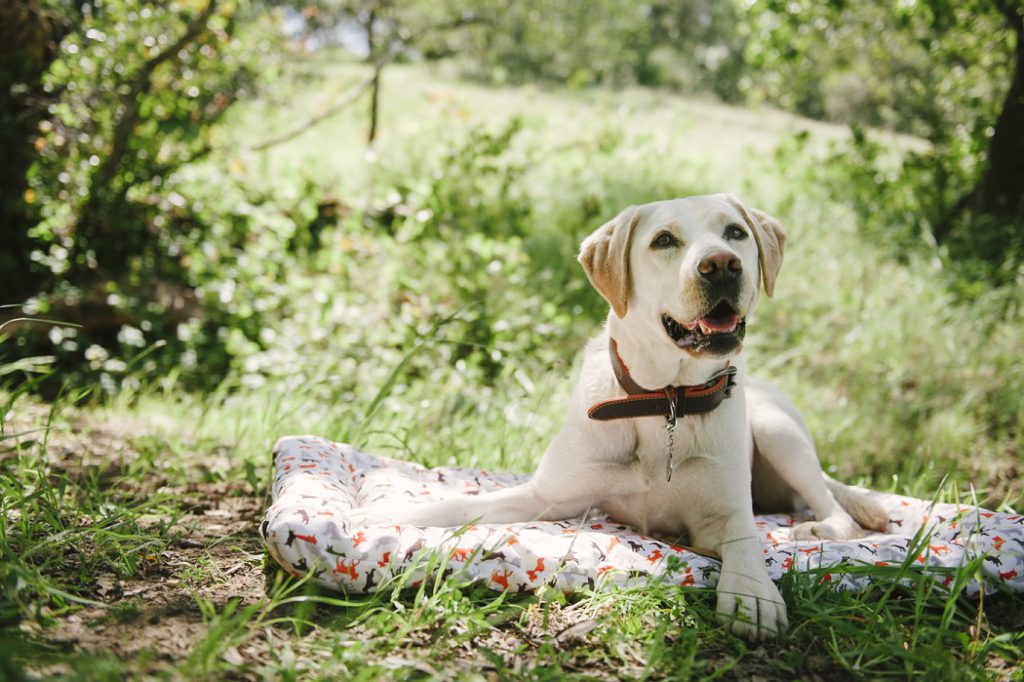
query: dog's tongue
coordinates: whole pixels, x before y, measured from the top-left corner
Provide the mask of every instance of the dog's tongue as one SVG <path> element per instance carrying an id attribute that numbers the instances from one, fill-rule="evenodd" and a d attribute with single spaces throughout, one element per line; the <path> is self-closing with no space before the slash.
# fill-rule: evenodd
<path id="1" fill-rule="evenodd" d="M 706 334 L 711 333 L 728 333 L 734 331 L 738 324 L 740 319 L 737 314 L 732 314 L 728 315 L 712 317 L 706 316 L 699 319 L 697 323 L 700 327 L 702 332 Z"/>

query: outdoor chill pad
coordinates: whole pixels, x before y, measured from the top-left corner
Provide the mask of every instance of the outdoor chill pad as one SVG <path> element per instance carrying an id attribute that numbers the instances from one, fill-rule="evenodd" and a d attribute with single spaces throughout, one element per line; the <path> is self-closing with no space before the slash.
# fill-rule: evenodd
<path id="1" fill-rule="evenodd" d="M 434 500 L 457 495 L 476 494 L 514 485 L 528 477 L 462 468 L 427 469 L 417 464 L 364 454 L 353 447 L 312 436 L 283 437 L 276 445 L 272 502 L 260 530 L 273 558 L 296 577 L 313 572 L 315 582 L 330 588 L 355 593 L 374 592 L 395 575 L 411 570 L 406 585 L 415 586 L 432 570 L 458 574 L 497 589 L 527 591 L 548 584 L 565 591 L 608 584 L 623 585 L 655 580 L 674 585 L 715 586 L 720 562 L 666 541 L 643 536 L 602 516 L 564 521 L 474 525 L 461 529 L 384 525 L 356 525 L 346 518 L 347 511 L 382 500 Z M 1024 517 L 961 505 L 945 504 L 881 493 L 877 494 L 890 513 L 888 532 L 850 541 L 789 542 L 785 528 L 805 519 L 786 515 L 757 516 L 769 575 L 777 581 L 786 571 L 813 571 L 821 579 L 846 589 L 858 589 L 873 581 L 899 575 L 909 554 L 909 565 L 948 586 L 954 580 L 951 569 L 974 559 L 981 559 L 967 593 L 1004 588 L 1024 592 Z M 857 571 L 863 566 L 891 567 L 883 570 Z"/>

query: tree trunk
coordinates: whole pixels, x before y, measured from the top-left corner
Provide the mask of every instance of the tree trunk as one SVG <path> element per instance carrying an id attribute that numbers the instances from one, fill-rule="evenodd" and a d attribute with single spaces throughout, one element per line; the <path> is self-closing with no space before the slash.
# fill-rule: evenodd
<path id="1" fill-rule="evenodd" d="M 382 67 L 375 66 L 371 84 L 370 121 L 368 136 L 368 144 L 372 146 L 375 141 L 377 136 L 379 112 L 379 100 L 380 82 Z"/>
<path id="2" fill-rule="evenodd" d="M 383 67 L 376 53 L 376 37 L 375 33 L 376 23 L 376 8 L 372 8 L 369 13 L 366 26 L 368 53 L 368 57 L 374 68 L 371 86 L 369 118 L 369 129 L 367 137 L 368 144 L 372 146 L 376 139 L 377 135 L 379 111 L 379 91 L 381 71 Z"/>
<path id="3" fill-rule="evenodd" d="M 987 168 L 972 193 L 970 201 L 972 212 L 978 215 L 990 215 L 1017 218 L 1024 210 L 1024 17 L 1019 2 L 998 3 L 1016 35 L 1014 74 L 1000 114 L 997 120 L 989 148 Z"/>
<path id="4" fill-rule="evenodd" d="M 41 77 L 56 56 L 60 30 L 59 25 L 41 9 L 37 0 L 1 0 L 0 6 L 0 59 L 0 186 L 0 289 L 0 304 L 19 303 L 37 290 L 38 278 L 32 276 L 29 257 L 33 244 L 27 233 L 33 222 L 32 198 L 26 196 L 28 171 L 37 156 L 33 144 L 38 131 L 37 127 L 46 110 L 42 102 Z"/>

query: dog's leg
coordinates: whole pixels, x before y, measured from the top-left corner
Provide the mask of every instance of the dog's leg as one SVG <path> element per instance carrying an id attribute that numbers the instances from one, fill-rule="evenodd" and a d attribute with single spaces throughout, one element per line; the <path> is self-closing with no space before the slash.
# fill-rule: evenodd
<path id="1" fill-rule="evenodd" d="M 859 523 L 869 528 L 884 528 L 885 514 L 880 505 L 864 495 L 843 487 L 843 492 L 850 491 L 839 499 L 834 495 L 820 466 L 811 436 L 794 406 L 777 390 L 758 387 L 747 392 L 753 408 L 748 414 L 758 457 L 763 457 L 775 472 L 812 510 L 816 520 L 799 524 L 790 531 L 793 540 L 847 539 L 864 535 Z M 843 500 L 857 504 L 853 509 L 844 508 Z M 853 511 L 857 517 L 856 522 L 848 511 Z"/>
<path id="2" fill-rule="evenodd" d="M 756 429 L 752 426 L 758 457 L 763 457 L 770 465 L 774 471 L 813 512 L 815 520 L 798 524 L 791 529 L 790 537 L 795 540 L 845 539 L 859 537 L 863 533 L 854 520 L 838 502 L 827 486 L 813 447 L 808 440 L 791 422 L 787 425 L 774 422 L 769 429 L 761 425 Z M 795 428 L 780 428 L 791 425 Z"/>
<path id="3" fill-rule="evenodd" d="M 788 628 L 786 606 L 777 588 L 767 573 L 758 532 L 755 526 L 750 495 L 750 474 L 743 462 L 728 466 L 707 460 L 690 465 L 702 467 L 703 471 L 693 471 L 693 479 L 703 482 L 700 487 L 695 486 L 686 492 L 699 515 L 688 521 L 693 545 L 714 548 L 722 556 L 722 567 L 717 589 L 718 601 L 716 610 L 720 621 L 727 624 L 732 632 L 747 639 L 758 640 L 773 638 Z"/>
<path id="4" fill-rule="evenodd" d="M 473 496 L 463 495 L 435 502 L 417 503 L 381 504 L 365 510 L 354 510 L 351 517 L 357 522 L 406 524 L 419 526 L 458 527 L 472 523 L 508 523 L 571 517 L 579 514 L 586 509 L 586 503 L 578 499 L 565 499 L 559 500 L 546 498 L 539 493 L 534 483 L 530 481 L 514 487 Z"/>
<path id="5" fill-rule="evenodd" d="M 886 533 L 888 524 L 888 513 L 884 506 L 867 493 L 847 485 L 832 478 L 827 474 L 823 474 L 827 486 L 843 509 L 847 511 L 861 527 Z"/>
<path id="6" fill-rule="evenodd" d="M 456 527 L 472 523 L 510 523 L 543 520 L 559 520 L 576 517 L 598 504 L 607 494 L 600 484 L 615 478 L 620 485 L 623 478 L 631 479 L 638 486 L 643 485 L 643 476 L 633 468 L 620 465 L 596 465 L 586 471 L 576 471 L 572 482 L 564 485 L 549 481 L 542 485 L 534 479 L 515 487 L 473 496 L 459 496 L 435 502 L 402 505 L 384 504 L 365 510 L 354 510 L 350 517 L 355 521 L 369 523 L 402 523 L 420 526 Z"/>
<path id="7" fill-rule="evenodd" d="M 515 487 L 474 496 L 461 496 L 430 503 L 398 503 L 388 501 L 363 510 L 352 510 L 351 519 L 358 523 L 402 523 L 424 526 L 453 527 L 475 522 L 484 523 L 508 523 L 538 520 L 558 520 L 575 517 L 609 497 L 635 494 L 647 489 L 647 482 L 635 460 L 617 461 L 593 461 L 602 455 L 598 446 L 588 447 L 577 437 L 567 437 L 561 433 L 556 436 L 531 480 Z"/>

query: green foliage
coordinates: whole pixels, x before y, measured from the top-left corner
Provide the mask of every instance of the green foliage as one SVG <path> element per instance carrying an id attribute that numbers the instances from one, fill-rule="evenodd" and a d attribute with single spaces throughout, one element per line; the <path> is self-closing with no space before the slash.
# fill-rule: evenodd
<path id="1" fill-rule="evenodd" d="M 713 93 L 730 100 L 738 98 L 737 85 L 742 58 L 742 41 L 733 28 L 740 15 L 732 3 L 702 1 L 679 3 L 657 1 L 640 3 L 617 0 L 583 3 L 563 3 L 550 0 L 527 0 L 496 9 L 483 2 L 476 13 L 486 21 L 466 34 L 460 55 L 466 60 L 470 74 L 494 83 L 519 83 L 542 80 L 582 87 L 596 84 L 615 85 L 638 84 L 672 86 Z"/>
<path id="2" fill-rule="evenodd" d="M 185 165 L 209 153 L 214 144 L 214 125 L 235 102 L 250 91 L 256 74 L 266 78 L 271 38 L 246 2 L 154 2 L 146 0 L 107 0 L 84 4 L 74 26 L 61 43 L 59 55 L 44 78 L 43 89 L 52 99 L 48 116 L 40 122 L 35 144 L 39 156 L 30 174 L 30 195 L 42 219 L 29 233 L 39 247 L 32 253 L 33 267 L 45 273 L 48 285 L 24 310 L 84 324 L 82 335 L 49 339 L 63 367 L 80 366 L 112 352 L 142 348 L 173 335 L 175 324 L 186 317 L 190 292 L 184 286 L 184 253 L 205 239 L 210 225 L 187 220 L 194 207 L 193 199 L 182 194 L 179 171 Z M 51 345 L 38 333 L 28 328 L 18 341 L 29 353 Z M 95 344 L 94 357 L 84 357 Z"/>
<path id="3" fill-rule="evenodd" d="M 825 161 L 815 160 L 810 166 L 800 161 L 809 137 L 797 134 L 776 150 L 776 159 L 808 182 L 823 182 L 832 198 L 848 203 L 856 215 L 858 228 L 864 236 L 881 245 L 888 254 L 902 260 L 930 259 L 944 265 L 948 273 L 944 286 L 967 298 L 985 297 L 996 287 L 1009 285 L 1024 286 L 1024 218 L 963 214 L 951 219 L 950 212 L 978 176 L 979 153 L 969 138 L 956 138 L 929 145 L 872 132 L 853 126 L 850 139 L 832 144 Z M 936 233 L 948 231 L 940 244 L 936 239 Z"/>
<path id="4" fill-rule="evenodd" d="M 1000 108 L 1012 71 L 1013 36 L 993 3 L 982 1 L 959 3 L 927 2 L 902 3 L 874 2 L 860 3 L 762 0 L 753 4 L 744 31 L 748 34 L 747 55 L 751 69 L 744 82 L 752 96 L 766 98 L 803 115 L 863 126 L 883 127 L 939 142 L 951 137 L 969 138 L 982 149 Z"/>
<path id="5" fill-rule="evenodd" d="M 962 290 L 979 289 L 971 280 L 999 284 L 1021 280 L 1020 256 L 1024 251 L 1024 215 L 1018 205 L 1020 183 L 999 176 L 1020 172 L 1013 164 L 1016 147 L 1005 152 L 1001 168 L 989 168 L 1002 127 L 1000 145 L 1016 145 L 1023 134 L 1019 115 L 1004 117 L 1001 112 L 1011 105 L 1008 89 L 1020 64 L 1015 61 L 1022 8 L 1018 2 L 974 1 L 954 4 L 937 0 L 908 3 L 781 2 L 769 0 L 752 5 L 747 54 L 752 71 L 744 78 L 747 91 L 805 115 L 849 123 L 853 129 L 853 143 L 834 152 L 826 166 L 835 198 L 852 202 L 867 233 L 897 247 L 903 256 L 909 248 L 942 244 L 944 257 L 957 264 Z M 894 151 L 893 139 L 877 140 L 865 130 L 872 125 L 923 137 L 927 144 L 909 143 L 910 151 Z"/>
<path id="6" fill-rule="evenodd" d="M 213 125 L 251 82 L 254 54 L 269 47 L 257 39 L 238 39 L 239 15 L 247 10 L 231 5 L 108 0 L 88 6 L 79 28 L 61 43 L 61 53 L 46 77 L 44 89 L 58 97 L 49 120 L 41 123 L 40 160 L 33 174 L 33 189 L 42 202 L 43 222 L 34 229 L 34 236 L 54 245 L 40 260 L 56 275 L 89 270 L 114 281 L 124 274 L 131 280 L 161 274 L 147 263 L 181 250 L 170 235 L 163 234 L 161 214 L 185 200 L 174 193 L 174 173 L 180 166 L 209 151 Z"/>

